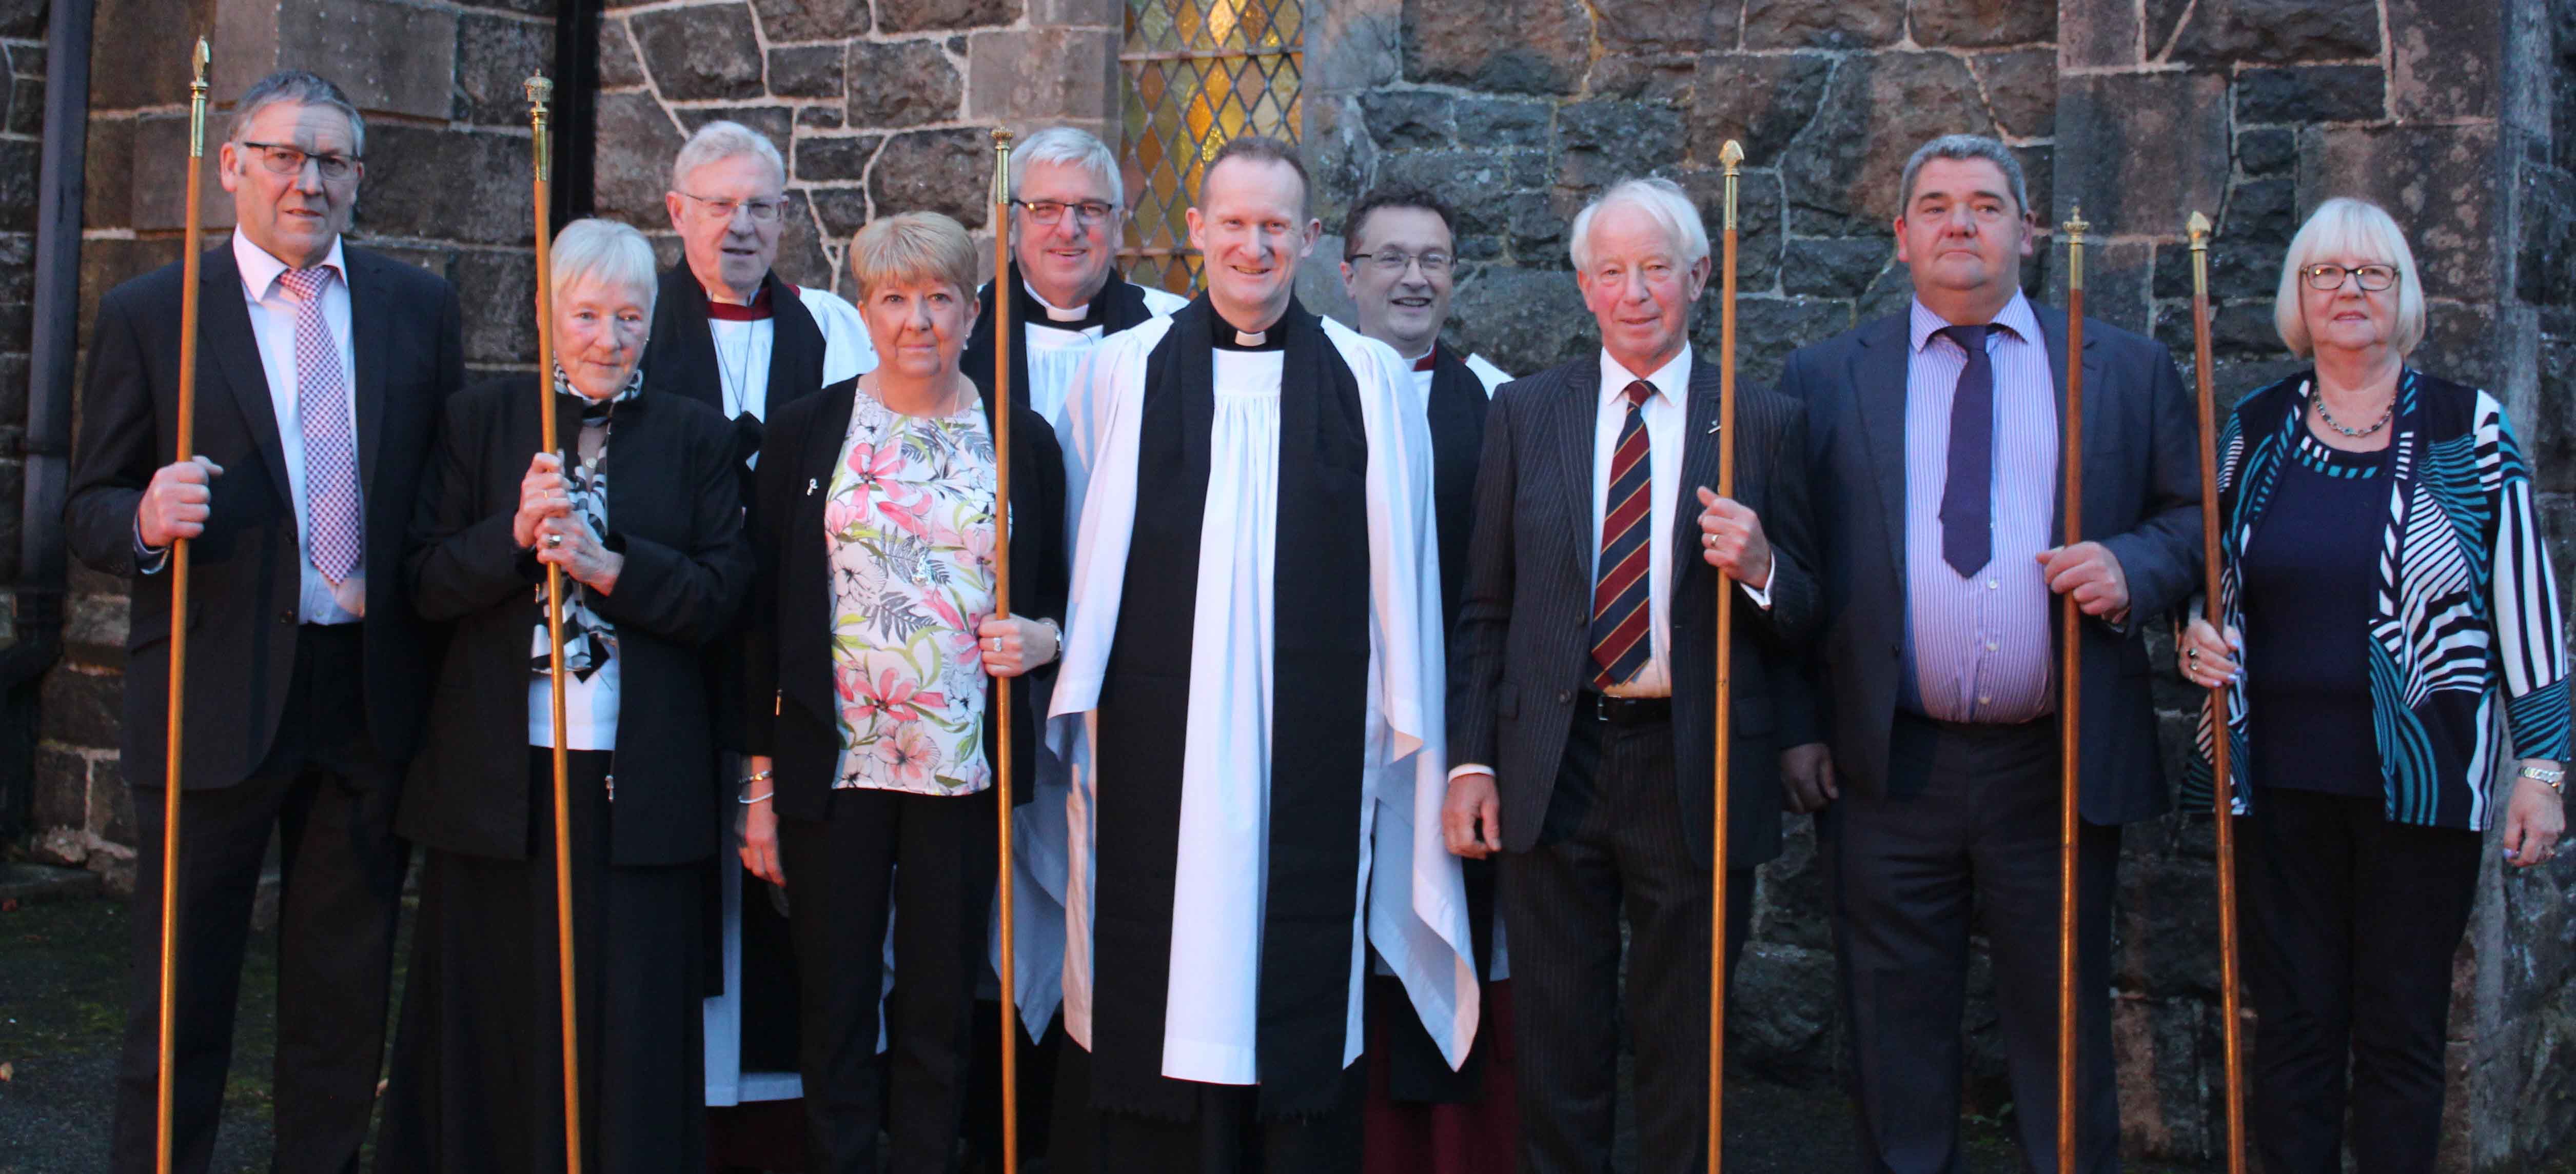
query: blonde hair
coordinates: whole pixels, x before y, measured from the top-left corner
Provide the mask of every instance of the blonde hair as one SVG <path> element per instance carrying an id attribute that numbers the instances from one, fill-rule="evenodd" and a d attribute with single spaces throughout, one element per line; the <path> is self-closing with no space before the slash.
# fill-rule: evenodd
<path id="1" fill-rule="evenodd" d="M 621 284 L 638 294 L 640 304 L 649 316 L 658 292 L 656 257 L 649 242 L 638 230 L 624 223 L 594 217 L 579 219 L 564 226 L 551 245 L 550 297 L 559 297 L 564 290 L 584 280 Z"/>
<path id="2" fill-rule="evenodd" d="M 965 296 L 973 297 L 977 288 L 977 252 L 967 231 L 953 218 L 938 212 L 909 212 L 873 220 L 856 232 L 849 246 L 849 263 L 862 303 L 872 288 L 884 283 L 929 279 L 949 283 Z"/>
<path id="3" fill-rule="evenodd" d="M 1648 214 L 1666 231 L 1684 269 L 1709 257 L 1710 245 L 1706 227 L 1695 204 L 1678 184 L 1661 176 L 1623 180 L 1586 205 L 1576 216 L 1569 231 L 1569 256 L 1576 270 L 1588 269 L 1592 254 L 1588 235 L 1599 212 L 1617 205 L 1633 206 Z"/>
<path id="4" fill-rule="evenodd" d="M 2294 356 L 2311 357 L 2314 345 L 2304 312 L 2302 270 L 2326 256 L 2352 255 L 2392 264 L 2396 269 L 2396 318 L 2391 346 L 2400 357 L 2409 354 L 2422 340 L 2426 330 L 2425 295 L 2413 255 L 2400 226 L 2376 203 L 2350 197 L 2334 197 L 2320 204 L 2297 232 L 2286 253 L 2276 295 L 2274 318 L 2278 334 Z"/>

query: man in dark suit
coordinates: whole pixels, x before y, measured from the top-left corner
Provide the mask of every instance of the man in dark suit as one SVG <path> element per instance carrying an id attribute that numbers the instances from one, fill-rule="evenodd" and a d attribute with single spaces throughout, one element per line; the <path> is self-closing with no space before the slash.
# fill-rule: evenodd
<path id="1" fill-rule="evenodd" d="M 459 303 L 444 279 L 342 242 L 362 175 L 362 119 L 336 85 L 293 70 L 259 80 L 239 99 L 218 169 L 238 221 L 230 241 L 203 256 L 194 460 L 172 464 L 183 271 L 177 262 L 112 289 L 100 303 L 65 520 L 73 553 L 100 572 L 129 578 L 131 602 L 121 755 L 134 796 L 139 846 L 128 1019 L 118 1079 L 111 1168 L 124 1172 L 155 1165 L 159 906 L 171 594 L 165 572 L 173 539 L 189 538 L 192 563 L 179 892 L 174 1148 L 178 1170 L 204 1170 L 215 1138 L 250 910 L 273 827 L 280 837 L 282 883 L 274 1129 L 278 1171 L 353 1170 L 378 1083 L 392 943 L 408 850 L 390 831 L 399 782 L 423 723 L 433 644 L 401 587 L 401 546 L 439 409 L 462 376 Z"/>
<path id="2" fill-rule="evenodd" d="M 1640 1171 L 1676 1174 L 1705 1167 L 1716 592 L 1743 591 L 1736 610 L 1727 958 L 1734 959 L 1749 912 L 1753 866 L 1778 853 L 1780 799 L 1773 694 L 1817 616 L 1817 589 L 1803 558 L 1809 540 L 1799 407 L 1766 389 L 1740 384 L 1735 424 L 1736 498 L 1717 499 L 1719 372 L 1689 349 L 1690 314 L 1710 275 L 1707 234 L 1691 201 L 1669 180 L 1633 180 L 1612 188 L 1577 217 L 1569 233 L 1576 276 L 1602 333 L 1602 351 L 1502 387 L 1487 416 L 1467 582 L 1450 665 L 1451 776 L 1442 827 L 1451 850 L 1473 858 L 1500 852 L 1499 901 L 1514 975 L 1524 1170 L 1549 1174 L 1607 1170 L 1612 1140 L 1623 912 L 1630 934 L 1627 1015 L 1635 1054 Z M 1715 514 L 1705 527 L 1692 499 Z"/>
<path id="3" fill-rule="evenodd" d="M 1794 808 L 1819 811 L 1862 1142 L 1861 1170 L 1899 1174 L 1959 1171 L 1960 1034 L 1972 917 L 1983 906 L 2025 1170 L 2055 1168 L 2060 787 L 2052 593 L 2069 596 L 2084 613 L 2079 857 L 2079 1168 L 2116 1171 L 2120 1137 L 2108 1024 L 2110 910 L 2121 826 L 2167 810 L 2139 621 L 2181 603 L 2199 577 L 2199 501 L 2193 420 L 2170 354 L 2152 339 L 2086 322 L 2082 542 L 2062 542 L 2059 407 L 2067 367 L 2065 314 L 2030 304 L 2018 282 L 2036 227 L 2018 162 L 2000 142 L 1962 134 L 1932 140 L 1908 161 L 1894 232 L 1917 293 L 1909 311 L 1800 350 L 1788 359 L 1780 389 L 1804 403 L 1826 616 L 1808 704 L 1784 714 L 1784 768 Z"/>

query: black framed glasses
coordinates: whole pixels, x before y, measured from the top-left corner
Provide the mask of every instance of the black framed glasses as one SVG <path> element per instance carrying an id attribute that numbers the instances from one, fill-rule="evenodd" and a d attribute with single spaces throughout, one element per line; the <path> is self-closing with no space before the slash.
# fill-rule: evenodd
<path id="1" fill-rule="evenodd" d="M 2398 279 L 2398 271 L 2393 265 L 2373 264 L 2350 268 L 2329 264 L 2305 266 L 2301 272 L 2308 286 L 2319 291 L 2332 291 L 2341 289 L 2349 278 L 2358 282 L 2360 289 L 2370 292 L 2384 291 L 2392 287 Z"/>
<path id="2" fill-rule="evenodd" d="M 1011 202 L 1021 208 L 1033 223 L 1044 226 L 1058 225 L 1069 210 L 1075 216 L 1077 227 L 1087 228 L 1107 221 L 1118 210 L 1116 205 L 1099 201 L 1068 202 L 1045 200 L 1035 201 L 1015 200 Z"/>
<path id="3" fill-rule="evenodd" d="M 752 221 L 759 224 L 776 223 L 783 215 L 784 201 L 769 199 L 738 200 L 727 198 L 712 198 L 679 191 L 684 198 L 694 201 L 711 217 L 729 221 L 738 209 L 747 213 Z"/>
<path id="4" fill-rule="evenodd" d="M 1426 276 L 1438 276 L 1449 272 L 1455 260 L 1448 254 L 1435 251 L 1413 254 L 1392 250 L 1380 250 L 1373 252 L 1351 253 L 1345 259 L 1353 263 L 1366 263 L 1389 277 L 1400 275 L 1417 263 Z"/>
<path id="5" fill-rule="evenodd" d="M 250 151 L 271 174 L 288 177 L 299 176 L 309 160 L 323 180 L 333 182 L 346 180 L 354 174 L 360 157 L 328 153 L 311 153 L 293 145 L 243 141 L 239 146 Z"/>

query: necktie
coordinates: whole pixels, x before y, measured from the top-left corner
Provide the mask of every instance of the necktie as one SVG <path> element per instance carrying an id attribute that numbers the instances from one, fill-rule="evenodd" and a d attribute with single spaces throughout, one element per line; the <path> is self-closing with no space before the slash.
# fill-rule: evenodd
<path id="1" fill-rule="evenodd" d="M 1991 502 L 1994 400 L 1993 370 L 1984 344 L 1992 328 L 1985 325 L 1951 325 L 1937 332 L 1966 350 L 1966 361 L 1954 388 L 1947 456 L 1946 482 L 1938 516 L 1943 526 L 1943 559 L 1962 576 L 1973 575 L 1990 563 L 1992 546 L 1992 507 Z"/>
<path id="2" fill-rule="evenodd" d="M 285 272 L 277 279 L 297 300 L 295 330 L 296 404 L 303 449 L 308 510 L 307 541 L 309 558 L 331 584 L 338 585 L 354 573 L 362 559 L 363 523 L 356 457 L 356 437 L 340 357 L 321 307 L 321 295 L 336 276 L 336 270 L 322 266 Z"/>
<path id="3" fill-rule="evenodd" d="M 1599 667 L 1593 683 L 1603 689 L 1628 682 L 1647 664 L 1651 654 L 1649 599 L 1651 509 L 1650 442 L 1642 416 L 1642 406 L 1655 390 L 1651 383 L 1638 379 L 1625 389 L 1628 406 L 1612 457 L 1609 487 L 1605 500 L 1591 627 L 1594 659 Z"/>

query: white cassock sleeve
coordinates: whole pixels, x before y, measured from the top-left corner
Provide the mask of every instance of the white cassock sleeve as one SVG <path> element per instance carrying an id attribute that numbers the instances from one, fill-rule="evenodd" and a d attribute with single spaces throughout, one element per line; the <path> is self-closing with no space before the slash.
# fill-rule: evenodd
<path id="1" fill-rule="evenodd" d="M 798 287 L 799 299 L 816 322 L 825 342 L 823 385 L 828 386 L 875 369 L 878 360 L 860 314 L 850 303 L 827 289 Z"/>

